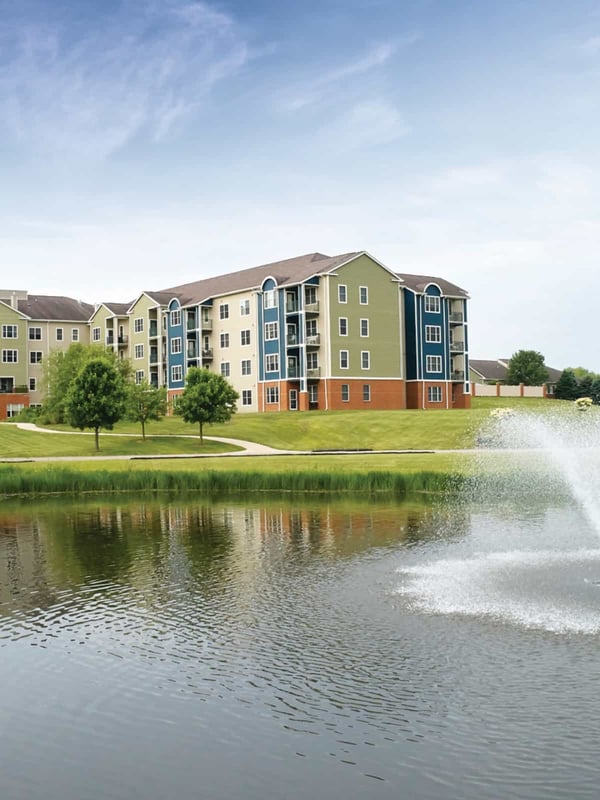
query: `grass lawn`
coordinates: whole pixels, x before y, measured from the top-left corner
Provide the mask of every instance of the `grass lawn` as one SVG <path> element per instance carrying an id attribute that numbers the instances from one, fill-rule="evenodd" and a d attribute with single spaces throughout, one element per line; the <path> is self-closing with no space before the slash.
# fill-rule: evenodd
<path id="1" fill-rule="evenodd" d="M 95 450 L 94 435 L 51 434 L 19 430 L 12 424 L 0 424 L 0 457 L 16 457 L 23 458 L 53 456 L 81 456 L 93 458 L 97 456 L 118 455 L 216 453 L 228 452 L 238 449 L 232 446 L 206 440 L 201 447 L 199 439 L 148 437 L 144 441 L 141 436 L 123 437 L 100 435 L 100 452 Z"/>

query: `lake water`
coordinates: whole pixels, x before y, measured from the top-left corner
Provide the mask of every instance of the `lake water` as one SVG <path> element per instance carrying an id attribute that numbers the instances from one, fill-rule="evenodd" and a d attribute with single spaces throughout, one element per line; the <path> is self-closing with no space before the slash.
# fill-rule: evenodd
<path id="1" fill-rule="evenodd" d="M 94 502 L 70 506 L 61 501 L 0 507 L 0 796 L 2 800 L 223 799 L 406 798 L 410 800 L 555 799 L 595 798 L 599 795 L 600 538 L 590 522 L 569 502 L 537 499 L 518 508 L 500 503 L 426 505 L 418 501 L 396 504 L 252 502 L 221 504 L 200 501 Z"/>

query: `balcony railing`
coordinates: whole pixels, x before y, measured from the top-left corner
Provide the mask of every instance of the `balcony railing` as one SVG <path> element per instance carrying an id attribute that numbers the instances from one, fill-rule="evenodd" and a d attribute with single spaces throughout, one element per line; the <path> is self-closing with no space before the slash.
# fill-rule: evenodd
<path id="1" fill-rule="evenodd" d="M 186 326 L 188 331 L 197 329 L 197 322 L 195 317 L 188 317 L 187 320 Z"/>
<path id="2" fill-rule="evenodd" d="M 210 348 L 206 349 L 202 349 L 202 359 L 205 360 L 212 360 L 213 358 L 213 350 Z"/>
<path id="3" fill-rule="evenodd" d="M 308 346 L 319 346 L 320 344 L 320 334 L 316 333 L 318 334 L 307 335 L 306 340 L 307 347 Z"/>
<path id="4" fill-rule="evenodd" d="M 320 378 L 321 372 L 321 368 L 319 367 L 315 367 L 313 368 L 308 368 L 307 371 L 307 377 L 310 378 Z"/>
<path id="5" fill-rule="evenodd" d="M 213 328 L 213 323 L 212 319 L 208 318 L 203 318 L 201 321 L 201 326 L 202 330 L 212 330 Z"/>
<path id="6" fill-rule="evenodd" d="M 462 342 L 455 342 L 457 341 L 450 343 L 450 351 L 453 353 L 457 353 L 464 352 L 465 348 L 464 343 Z"/>
<path id="7" fill-rule="evenodd" d="M 287 377 L 291 379 L 295 378 L 299 378 L 300 376 L 299 370 L 297 366 L 293 366 L 295 367 L 288 367 L 287 372 Z"/>
<path id="8" fill-rule="evenodd" d="M 158 336 L 158 326 L 156 321 L 150 321 L 149 337 L 154 338 Z"/>
<path id="9" fill-rule="evenodd" d="M 150 364 L 157 364 L 159 359 L 158 358 L 158 350 L 154 349 L 151 348 L 149 358 Z"/>
<path id="10" fill-rule="evenodd" d="M 313 301 L 315 302 L 307 303 L 305 305 L 305 312 L 307 313 L 314 314 L 318 314 L 319 312 L 319 301 Z"/>
<path id="11" fill-rule="evenodd" d="M 464 321 L 464 316 L 463 312 L 451 312 L 449 316 L 450 323 L 457 324 L 462 324 Z"/>
<path id="12" fill-rule="evenodd" d="M 297 335 L 293 334 L 295 335 L 288 335 L 286 338 L 286 344 L 288 347 L 293 346 L 297 346 L 298 344 L 298 339 Z"/>
<path id="13" fill-rule="evenodd" d="M 464 381 L 465 377 L 465 372 L 462 370 L 455 370 L 457 371 L 452 371 L 451 376 L 451 381 L 456 382 L 460 382 Z"/>
<path id="14" fill-rule="evenodd" d="M 292 300 L 288 299 L 286 302 L 285 310 L 287 314 L 291 314 L 298 313 L 299 309 L 296 299 Z"/>
<path id="15" fill-rule="evenodd" d="M 189 359 L 193 359 L 197 358 L 198 354 L 198 351 L 195 345 L 190 347 L 188 343 L 187 352 L 187 358 Z"/>
<path id="16" fill-rule="evenodd" d="M 127 345 L 129 337 L 126 335 L 120 335 L 117 340 L 118 342 L 118 346 L 122 346 L 123 347 Z"/>

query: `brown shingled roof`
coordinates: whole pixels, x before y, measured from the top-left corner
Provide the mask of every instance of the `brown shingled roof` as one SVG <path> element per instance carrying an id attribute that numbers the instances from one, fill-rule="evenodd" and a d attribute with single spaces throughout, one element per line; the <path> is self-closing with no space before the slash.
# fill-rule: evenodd
<path id="1" fill-rule="evenodd" d="M 111 311 L 114 315 L 119 316 L 127 316 L 127 313 L 131 303 L 129 303 L 104 302 L 100 305 L 103 305 Z"/>
<path id="2" fill-rule="evenodd" d="M 397 273 L 398 277 L 401 278 L 405 286 L 416 292 L 423 292 L 429 283 L 434 283 L 439 286 L 443 294 L 447 296 L 468 297 L 468 292 L 454 284 L 442 278 L 423 275 L 417 275 L 401 273 Z"/>
<path id="3" fill-rule="evenodd" d="M 165 289 L 161 293 L 179 297 L 181 304 L 199 303 L 213 297 L 250 289 L 257 289 L 267 277 L 274 277 L 278 286 L 301 282 L 315 275 L 330 271 L 360 254 L 358 251 L 331 257 L 318 253 L 312 253 L 239 271 Z"/>
<path id="4" fill-rule="evenodd" d="M 484 380 L 502 381 L 506 378 L 507 368 L 497 360 L 482 360 L 469 358 L 469 367 L 481 375 Z"/>
<path id="5" fill-rule="evenodd" d="M 58 296 L 28 295 L 27 300 L 18 300 L 18 310 L 35 320 L 46 321 L 52 320 L 61 321 L 72 321 L 87 322 L 94 312 L 94 306 L 68 297 Z"/>

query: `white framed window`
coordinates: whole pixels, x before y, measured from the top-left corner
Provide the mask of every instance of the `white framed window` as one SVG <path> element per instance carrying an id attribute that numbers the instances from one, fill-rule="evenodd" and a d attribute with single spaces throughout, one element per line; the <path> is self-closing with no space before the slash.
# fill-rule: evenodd
<path id="1" fill-rule="evenodd" d="M 220 373 L 222 377 L 230 377 L 231 371 L 231 367 L 230 362 L 221 362 L 220 367 Z"/>
<path id="2" fill-rule="evenodd" d="M 229 304 L 227 303 L 223 303 L 219 304 L 219 317 L 221 320 L 228 319 L 229 317 Z"/>
<path id="3" fill-rule="evenodd" d="M 318 359 L 318 355 L 315 351 L 307 354 L 306 359 L 307 366 L 307 370 L 317 370 L 319 367 Z"/>
<path id="4" fill-rule="evenodd" d="M 2 338 L 7 339 L 16 339 L 18 336 L 18 330 L 17 325 L 13 324 L 2 324 Z"/>
<path id="5" fill-rule="evenodd" d="M 12 418 L 18 416 L 20 412 L 25 408 L 24 404 L 7 404 L 7 418 Z"/>
<path id="6" fill-rule="evenodd" d="M 181 309 L 171 310 L 170 318 L 170 322 L 172 327 L 177 327 L 181 325 Z"/>
<path id="7" fill-rule="evenodd" d="M 248 406 L 252 405 L 252 390 L 242 390 L 242 406 Z"/>
<path id="8" fill-rule="evenodd" d="M 279 402 L 279 387 L 275 386 L 271 386 L 266 388 L 266 404 L 275 404 Z"/>
<path id="9" fill-rule="evenodd" d="M 273 340 L 278 338 L 278 322 L 266 322 L 265 325 L 265 340 Z"/>
<path id="10" fill-rule="evenodd" d="M 171 379 L 172 383 L 181 382 L 183 379 L 183 369 L 182 365 L 173 365 L 171 368 Z"/>
<path id="11" fill-rule="evenodd" d="M 14 349 L 2 349 L 2 363 L 18 363 L 18 350 Z"/>
<path id="12" fill-rule="evenodd" d="M 317 290 L 315 286 L 305 286 L 305 305 L 315 305 L 317 302 Z"/>
<path id="13" fill-rule="evenodd" d="M 425 325 L 425 341 L 428 343 L 441 343 L 441 326 L 433 325 Z"/>
<path id="14" fill-rule="evenodd" d="M 359 287 L 359 303 L 362 305 L 367 305 L 368 303 L 368 287 L 364 286 L 360 286 L 362 287 Z"/>
<path id="15" fill-rule="evenodd" d="M 100 335 L 101 331 L 100 327 L 94 327 L 92 330 L 92 342 L 96 342 L 100 341 Z"/>
<path id="16" fill-rule="evenodd" d="M 317 319 L 310 319 L 306 321 L 306 334 L 307 338 L 309 337 L 316 336 L 318 333 Z"/>
<path id="17" fill-rule="evenodd" d="M 143 383 L 145 374 L 143 370 L 136 370 L 135 375 L 135 383 L 139 385 L 139 384 Z"/>
<path id="18" fill-rule="evenodd" d="M 250 359 L 246 359 L 241 361 L 241 372 L 242 376 L 247 375 L 251 375 L 251 361 Z"/>
<path id="19" fill-rule="evenodd" d="M 241 331 L 241 345 L 243 346 L 250 345 L 251 341 L 251 333 L 249 329 L 246 329 Z"/>
<path id="20" fill-rule="evenodd" d="M 370 402 L 371 400 L 371 385 L 369 384 L 363 384 L 363 401 L 366 402 Z"/>
<path id="21" fill-rule="evenodd" d="M 349 384 L 342 384 L 341 387 L 341 398 L 343 402 L 349 402 L 350 398 L 350 388 Z"/>
<path id="22" fill-rule="evenodd" d="M 315 382 L 308 385 L 308 389 L 309 403 L 318 403 L 318 386 Z"/>
<path id="23" fill-rule="evenodd" d="M 30 364 L 40 364 L 42 361 L 42 355 L 43 357 L 42 351 L 31 351 L 30 354 Z"/>
<path id="24" fill-rule="evenodd" d="M 348 319 L 345 317 L 339 317 L 338 320 L 339 335 L 344 337 L 348 335 Z"/>
<path id="25" fill-rule="evenodd" d="M 266 309 L 271 308 L 275 308 L 277 299 L 276 290 L 272 289 L 273 290 L 268 290 L 264 292 L 263 299 L 263 307 Z"/>
<path id="26" fill-rule="evenodd" d="M 72 328 L 71 333 L 71 341 L 74 342 L 78 342 L 79 340 L 79 333 L 80 333 L 78 328 Z"/>
<path id="27" fill-rule="evenodd" d="M 245 299 L 240 301 L 240 316 L 246 316 L 250 315 L 250 301 L 249 299 Z"/>
<path id="28" fill-rule="evenodd" d="M 279 369 L 279 356 L 276 352 L 275 354 L 267 354 L 265 360 L 265 368 L 266 372 L 277 372 Z"/>
<path id="29" fill-rule="evenodd" d="M 347 286 L 342 284 L 341 284 L 339 285 L 338 286 L 338 302 L 341 303 L 347 303 Z"/>
<path id="30" fill-rule="evenodd" d="M 427 355 L 426 360 L 426 368 L 427 372 L 432 373 L 442 373 L 442 357 L 439 355 Z"/>
<path id="31" fill-rule="evenodd" d="M 135 359 L 142 359 L 144 356 L 144 345 L 142 344 L 136 344 L 134 348 L 134 355 Z M 176 340 L 174 339 L 173 338 L 172 343 Z M 180 338 L 179 341 L 181 341 Z"/>
<path id="32" fill-rule="evenodd" d="M 229 348 L 230 342 L 230 336 L 228 332 L 225 332 L 220 334 L 220 347 L 223 349 Z"/>
<path id="33" fill-rule="evenodd" d="M 426 294 L 425 297 L 425 312 L 430 313 L 440 313 L 440 297 L 438 296 Z"/>
<path id="34" fill-rule="evenodd" d="M 428 402 L 435 403 L 442 402 L 442 388 L 439 386 L 428 386 Z"/>
<path id="35" fill-rule="evenodd" d="M 63 341 L 64 339 L 64 328 L 60 327 L 56 329 L 56 341 Z"/>
<path id="36" fill-rule="evenodd" d="M 28 335 L 29 340 L 33 340 L 38 341 L 42 340 L 42 331 L 41 327 L 30 327 L 29 330 L 29 337 Z"/>
<path id="37" fill-rule="evenodd" d="M 34 377 L 30 377 L 32 378 L 29 378 L 29 391 L 34 392 L 36 391 L 37 381 L 38 380 Z"/>
<path id="38" fill-rule="evenodd" d="M 171 339 L 171 354 L 178 354 L 182 352 L 182 337 L 175 337 Z"/>
<path id="39" fill-rule="evenodd" d="M 339 350 L 339 361 L 340 369 L 349 369 L 349 350 Z"/>
<path id="40" fill-rule="evenodd" d="M 360 336 L 364 338 L 369 337 L 369 319 L 363 317 L 360 321 Z"/>
<path id="41" fill-rule="evenodd" d="M 361 351 L 361 369 L 366 370 L 370 370 L 370 351 Z"/>
<path id="42" fill-rule="evenodd" d="M 144 328 L 144 321 L 143 317 L 139 317 L 134 319 L 134 332 L 137 333 L 143 332 Z"/>

